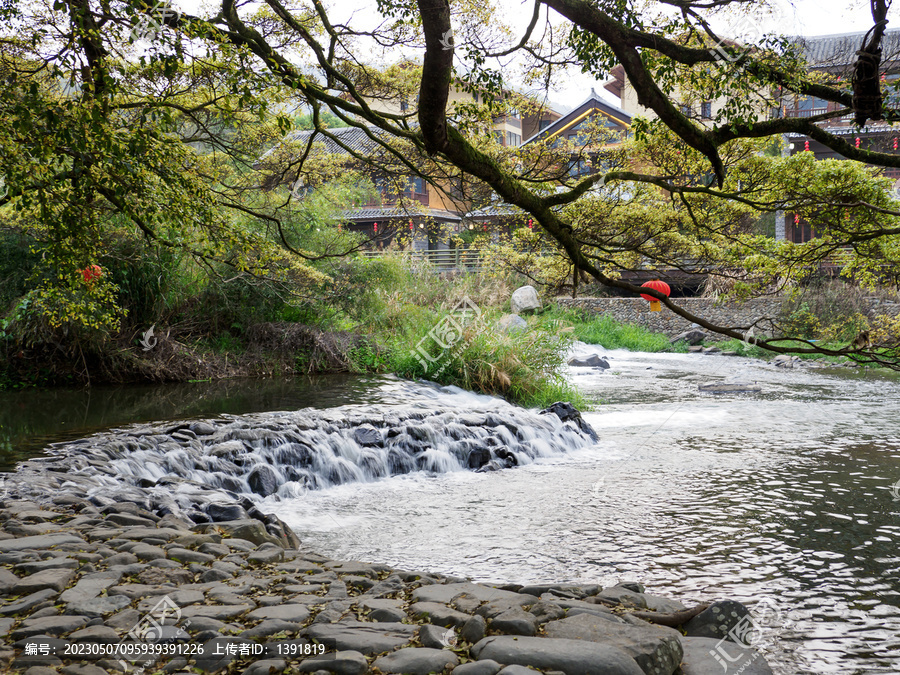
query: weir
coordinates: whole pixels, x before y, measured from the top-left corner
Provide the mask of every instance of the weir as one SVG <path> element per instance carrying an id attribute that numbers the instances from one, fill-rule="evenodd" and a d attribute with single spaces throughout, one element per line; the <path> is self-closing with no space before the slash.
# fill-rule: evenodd
<path id="1" fill-rule="evenodd" d="M 538 414 L 497 400 L 444 390 L 437 396 L 401 405 L 375 404 L 264 413 L 152 425 L 135 425 L 48 447 L 48 457 L 25 461 L 9 479 L 7 487 L 22 497 L 40 500 L 61 491 L 87 498 L 100 506 L 128 500 L 159 514 L 173 513 L 199 523 L 246 518 L 263 499 L 290 499 L 309 491 L 355 482 L 369 482 L 411 472 L 442 473 L 467 470 L 488 471 L 514 467 L 593 444 L 597 436 L 570 404 L 559 403 Z"/>

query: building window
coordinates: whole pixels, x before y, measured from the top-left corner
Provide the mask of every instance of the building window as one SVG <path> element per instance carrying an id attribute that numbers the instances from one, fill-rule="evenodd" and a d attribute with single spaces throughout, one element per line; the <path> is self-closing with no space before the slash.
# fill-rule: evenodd
<path id="1" fill-rule="evenodd" d="M 474 102 L 477 103 L 479 102 L 479 95 L 477 91 L 476 91 L 472 93 L 472 94 Z"/>
<path id="2" fill-rule="evenodd" d="M 515 133 L 507 131 L 506 134 L 506 147 L 517 147 L 521 145 L 521 136 Z"/>
<path id="3" fill-rule="evenodd" d="M 701 118 L 706 120 L 711 119 L 712 115 L 712 105 L 710 101 L 705 101 L 701 103 Z"/>
<path id="4" fill-rule="evenodd" d="M 548 127 L 552 124 L 552 120 L 543 119 L 539 121 L 539 131 L 542 131 Z"/>
<path id="5" fill-rule="evenodd" d="M 506 138 L 503 131 L 499 130 L 494 130 L 494 136 L 497 143 L 501 145 L 505 145 Z"/>
<path id="6" fill-rule="evenodd" d="M 410 191 L 415 194 L 425 194 L 426 191 L 424 178 L 418 177 L 414 177 L 410 179 Z"/>
<path id="7" fill-rule="evenodd" d="M 401 99 L 400 104 L 400 108 L 401 112 L 403 112 L 407 111 L 408 107 L 408 101 L 405 97 Z"/>
<path id="8" fill-rule="evenodd" d="M 692 114 L 691 106 L 687 104 L 680 104 L 679 108 L 682 114 L 687 117 L 690 117 Z"/>

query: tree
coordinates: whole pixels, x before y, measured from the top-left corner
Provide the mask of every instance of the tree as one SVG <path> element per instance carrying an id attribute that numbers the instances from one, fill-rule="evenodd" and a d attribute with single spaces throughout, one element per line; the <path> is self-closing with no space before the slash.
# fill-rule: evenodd
<path id="1" fill-rule="evenodd" d="M 259 111 L 272 91 L 310 106 L 315 135 L 330 137 L 321 115 L 326 110 L 348 125 L 379 131 L 370 135 L 394 160 L 427 175 L 429 165 L 410 161 L 407 147 L 433 160 L 432 167 L 452 167 L 490 187 L 505 200 L 531 214 L 572 264 L 606 285 L 636 293 L 638 289 L 610 272 L 626 258 L 675 263 L 681 255 L 702 256 L 713 272 L 738 266 L 749 271 L 738 291 L 750 294 L 777 278 L 790 277 L 836 251 L 846 251 L 848 267 L 866 282 L 896 275 L 900 213 L 873 173 L 851 162 L 811 164 L 804 158 L 783 160 L 758 154 L 771 140 L 791 131 L 806 134 L 850 159 L 880 167 L 900 167 L 900 155 L 858 148 L 816 125 L 824 119 L 852 113 L 860 124 L 868 119 L 897 120 L 877 76 L 889 2 L 872 0 L 873 28 L 866 37 L 850 82 L 812 72 L 786 40 L 765 37 L 755 45 L 739 45 L 719 37 L 710 26 L 711 13 L 755 11 L 762 4 L 745 0 L 665 0 L 652 7 L 616 0 L 534 0 L 528 29 L 520 37 L 504 24 L 496 6 L 464 0 L 379 0 L 376 18 L 338 17 L 319 0 L 289 8 L 279 0 L 265 0 L 263 7 L 221 0 L 214 14 L 194 16 L 141 0 L 106 5 L 85 0 L 63 0 L 68 29 L 58 52 L 80 65 L 84 102 L 93 119 L 116 107 L 110 101 L 124 74 L 153 67 L 169 78 L 173 70 L 192 74 L 204 63 L 219 75 L 223 93 L 200 108 L 213 107 L 226 118 Z M 659 123 L 638 126 L 637 150 L 647 159 L 640 171 L 619 169 L 563 182 L 564 190 L 546 190 L 561 162 L 528 163 L 497 150 L 476 123 L 473 109 L 448 106 L 452 87 L 492 93 L 481 107 L 490 113 L 503 105 L 508 68 L 527 69 L 531 81 L 547 82 L 568 67 L 576 67 L 600 76 L 620 63 L 644 104 L 656 113 Z M 659 212 L 641 232 L 628 227 L 628 217 L 599 228 L 583 217 L 599 182 L 628 181 L 658 188 L 651 198 L 658 207 L 667 200 L 672 216 Z M 817 215 L 824 236 L 811 245 L 781 246 L 737 226 L 751 215 L 781 209 Z M 841 110 L 809 118 L 771 119 L 750 101 L 768 98 L 776 88 L 837 103 Z M 711 126 L 700 126 L 681 110 L 673 92 L 680 86 L 699 86 L 732 102 Z M 860 360 L 896 365 L 900 347 L 895 333 L 890 344 L 842 349 Z M 137 22 L 152 20 L 160 30 L 140 68 L 128 34 Z M 190 114 L 199 107 L 143 94 L 140 107 L 163 117 Z M 744 327 L 718 326 L 661 297 L 670 310 L 715 332 L 741 339 Z M 421 71 L 377 68 L 377 60 L 395 60 L 423 48 Z M 397 112 L 385 111 L 383 99 L 408 90 L 413 77 L 418 104 Z M 803 340 L 788 346 L 768 340 L 759 343 L 776 352 L 830 352 Z M 724 223 L 699 217 L 703 213 L 726 216 Z M 53 10 L 46 7 L 42 25 L 51 25 Z"/>

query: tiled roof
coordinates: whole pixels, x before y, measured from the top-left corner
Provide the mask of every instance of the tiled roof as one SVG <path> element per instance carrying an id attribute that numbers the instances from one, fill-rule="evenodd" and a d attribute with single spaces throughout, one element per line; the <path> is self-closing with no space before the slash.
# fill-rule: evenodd
<path id="1" fill-rule="evenodd" d="M 856 53 L 860 48 L 866 32 L 857 32 L 814 37 L 802 37 L 792 38 L 793 42 L 802 48 L 804 56 L 810 65 L 822 67 L 829 67 L 846 66 L 855 63 L 857 57 Z M 900 29 L 886 30 L 882 43 L 882 63 L 900 60 Z"/>
<path id="2" fill-rule="evenodd" d="M 376 127 L 343 127 L 328 129 L 327 134 L 334 135 L 335 139 L 317 132 L 314 142 L 328 154 L 343 154 L 347 151 L 341 144 L 353 152 L 365 156 L 372 156 L 381 151 L 381 146 L 367 134 L 367 131 L 376 137 L 381 138 L 386 137 L 386 133 Z M 282 143 L 289 142 L 300 144 L 305 144 L 314 132 L 310 130 L 298 130 L 288 133 Z M 272 148 L 262 156 L 261 160 L 265 158 L 276 149 Z"/>
<path id="3" fill-rule="evenodd" d="M 834 126 L 816 125 L 833 135 L 845 135 L 858 136 L 862 134 L 887 133 L 900 134 L 900 126 L 894 125 L 894 126 L 881 122 L 876 122 L 865 126 L 861 128 L 851 125 L 839 126 Z M 786 135 L 792 138 L 804 138 L 806 134 L 792 132 Z"/>
<path id="4" fill-rule="evenodd" d="M 525 213 L 521 209 L 505 202 L 499 202 L 464 214 L 466 219 L 473 219 L 517 215 Z"/>
<path id="5" fill-rule="evenodd" d="M 560 130 L 565 128 L 586 111 L 592 108 L 599 110 L 627 125 L 631 123 L 631 115 L 622 109 L 600 97 L 592 88 L 591 93 L 585 101 L 528 139 L 523 141 L 523 145 L 539 138 L 552 136 Z"/>
<path id="6" fill-rule="evenodd" d="M 457 213 L 440 209 L 430 209 L 426 207 L 419 207 L 423 210 L 417 211 L 395 207 L 366 207 L 355 209 L 349 209 L 342 212 L 342 217 L 348 220 L 358 221 L 401 218 L 431 217 L 443 220 L 459 221 L 462 217 Z"/>

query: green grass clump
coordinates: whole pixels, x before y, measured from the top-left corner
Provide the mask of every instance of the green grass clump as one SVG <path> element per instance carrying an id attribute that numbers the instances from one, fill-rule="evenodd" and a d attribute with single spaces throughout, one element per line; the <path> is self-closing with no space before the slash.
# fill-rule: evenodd
<path id="1" fill-rule="evenodd" d="M 638 325 L 621 322 L 608 315 L 601 315 L 575 310 L 554 309 L 541 315 L 540 320 L 542 325 L 548 328 L 564 329 L 570 327 L 574 338 L 590 344 L 598 344 L 608 349 L 627 349 L 632 351 L 655 352 L 687 352 L 687 346 L 683 343 L 672 345 L 668 337 L 664 334 L 652 332 Z"/>
<path id="2" fill-rule="evenodd" d="M 502 312 L 489 310 L 465 327 L 460 338 L 445 350 L 438 347 L 428 335 L 429 331 L 442 320 L 440 314 L 435 314 L 433 323 L 423 323 L 392 344 L 391 370 L 404 377 L 426 379 L 471 390 L 499 396 L 527 407 L 545 407 L 556 401 L 564 400 L 583 407 L 585 400 L 564 378 L 563 371 L 566 365 L 565 354 L 571 342 L 570 332 L 558 335 L 536 327 L 519 332 L 507 333 L 497 324 Z M 433 361 L 423 358 L 416 348 L 424 337 L 422 345 Z"/>

